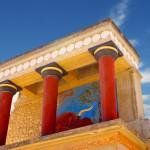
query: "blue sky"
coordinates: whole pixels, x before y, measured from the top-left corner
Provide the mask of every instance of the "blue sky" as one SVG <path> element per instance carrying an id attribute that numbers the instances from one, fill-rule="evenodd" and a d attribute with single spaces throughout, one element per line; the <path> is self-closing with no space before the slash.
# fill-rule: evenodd
<path id="1" fill-rule="evenodd" d="M 44 44 L 69 34 L 80 30 L 86 27 L 102 20 L 106 18 L 111 18 L 115 21 L 122 31 L 126 36 L 133 44 L 136 48 L 141 57 L 141 69 L 143 77 L 142 85 L 145 110 L 145 116 L 150 118 L 150 64 L 150 51 L 149 53 L 150 45 L 150 17 L 149 12 L 150 1 L 146 0 L 92 0 L 11 0 L 0 0 L 0 62 L 4 61 L 10 58 L 23 53 Z"/>

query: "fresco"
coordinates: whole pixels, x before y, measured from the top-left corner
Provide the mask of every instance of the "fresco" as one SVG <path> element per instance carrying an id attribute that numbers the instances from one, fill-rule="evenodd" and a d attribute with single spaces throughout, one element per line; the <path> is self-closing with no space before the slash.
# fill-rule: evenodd
<path id="1" fill-rule="evenodd" d="M 99 122 L 100 114 L 99 110 L 100 106 L 99 93 L 99 89 L 97 81 L 92 83 L 88 84 L 69 90 L 64 92 L 59 95 L 59 102 L 57 112 L 57 116 L 61 116 L 63 114 L 67 112 L 71 112 L 77 116 L 81 117 L 79 118 L 81 119 L 88 118 L 93 122 L 91 123 L 95 123 Z"/>

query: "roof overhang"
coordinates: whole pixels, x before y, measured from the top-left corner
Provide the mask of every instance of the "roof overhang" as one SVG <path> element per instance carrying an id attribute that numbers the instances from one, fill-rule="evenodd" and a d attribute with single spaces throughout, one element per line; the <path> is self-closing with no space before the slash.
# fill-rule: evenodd
<path id="1" fill-rule="evenodd" d="M 119 72 L 125 69 L 132 67 L 138 71 L 139 56 L 135 50 L 129 42 L 124 36 L 113 22 L 109 19 L 108 19 L 90 27 L 66 37 L 29 52 L 23 55 L 19 56 L 4 63 L 0 65 L 0 82 L 7 80 L 11 80 L 19 86 L 23 88 L 36 83 L 42 81 L 41 77 L 35 70 L 39 67 L 48 64 L 52 62 L 57 62 L 61 66 L 68 72 L 72 72 L 73 70 L 87 66 L 96 63 L 95 58 L 89 53 L 88 49 L 97 45 L 99 45 L 109 41 L 113 41 L 120 51 L 122 52 L 123 56 L 116 61 L 116 72 Z"/>

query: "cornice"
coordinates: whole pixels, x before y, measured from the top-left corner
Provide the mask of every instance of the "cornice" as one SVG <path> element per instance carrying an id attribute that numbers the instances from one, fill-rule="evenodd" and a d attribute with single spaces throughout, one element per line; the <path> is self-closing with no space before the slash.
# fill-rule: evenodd
<path id="1" fill-rule="evenodd" d="M 114 27 L 114 23 L 111 22 L 113 21 L 107 20 L 106 21 L 88 28 L 82 31 L 73 34 L 69 36 L 56 41 L 50 44 L 44 46 L 38 49 L 13 59 L 0 65 L 0 81 L 2 81 L 13 76 L 18 73 L 25 71 L 29 69 L 34 70 L 38 67 L 45 65 L 49 63 L 65 57 L 67 58 L 71 53 L 76 52 L 77 54 L 77 52 L 81 53 L 81 49 L 87 48 L 91 45 L 97 45 L 97 43 L 109 40 L 112 40 L 119 49 L 123 54 L 123 56 L 130 65 L 138 70 L 139 57 L 136 54 L 133 50 L 133 46 L 132 48 L 129 43 L 122 38 L 122 34 Z"/>

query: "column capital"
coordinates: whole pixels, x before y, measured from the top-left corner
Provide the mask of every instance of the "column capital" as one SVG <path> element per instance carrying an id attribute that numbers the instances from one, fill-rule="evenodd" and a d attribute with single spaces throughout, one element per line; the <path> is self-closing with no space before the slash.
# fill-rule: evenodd
<path id="1" fill-rule="evenodd" d="M 93 47 L 89 49 L 89 52 L 97 59 L 98 59 L 102 56 L 111 56 L 115 59 L 117 59 L 117 58 L 122 56 L 122 53 L 121 52 L 113 42 L 114 41 L 110 41 L 105 43 L 104 43 Z"/>
<path id="2" fill-rule="evenodd" d="M 9 92 L 14 95 L 16 92 L 21 90 L 21 88 L 11 81 L 10 80 L 6 80 L 1 82 L 0 83 L 0 91 L 5 92 Z"/>
<path id="3" fill-rule="evenodd" d="M 53 62 L 44 66 L 42 66 L 36 69 L 37 72 L 43 76 L 41 77 L 49 76 L 47 75 L 57 76 L 60 80 L 62 77 L 63 76 L 67 74 L 67 73 L 62 67 L 55 62 Z"/>

